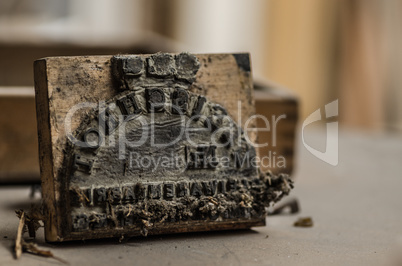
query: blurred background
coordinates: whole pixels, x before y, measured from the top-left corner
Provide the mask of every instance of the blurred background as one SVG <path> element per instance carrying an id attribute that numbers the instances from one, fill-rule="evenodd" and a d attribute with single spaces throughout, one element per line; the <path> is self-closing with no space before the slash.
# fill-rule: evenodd
<path id="1" fill-rule="evenodd" d="M 0 215 L 1 219 L 0 234 L 0 264 L 11 265 L 12 257 L 9 251 L 13 245 L 17 222 L 14 209 L 29 209 L 28 186 L 9 187 L 4 185 L 40 183 L 34 92 L 33 61 L 42 57 L 77 55 L 111 55 L 121 53 L 189 52 L 197 53 L 250 52 L 256 91 L 256 111 L 266 116 L 286 114 L 288 118 L 281 120 L 277 129 L 277 146 L 259 152 L 265 154 L 272 150 L 286 157 L 286 169 L 268 169 L 292 173 L 294 157 L 297 153 L 296 189 L 292 194 L 301 201 L 301 215 L 314 217 L 314 227 L 306 230 L 292 227 L 296 216 L 286 215 L 267 219 L 268 226 L 249 233 L 209 235 L 209 239 L 200 234 L 194 237 L 166 238 L 150 242 L 132 242 L 133 253 L 119 245 L 86 243 L 74 248 L 57 247 L 57 255 L 72 261 L 98 260 L 100 265 L 114 263 L 116 258 L 142 262 L 148 258 L 157 263 L 159 257 L 167 264 L 183 258 L 186 264 L 199 258 L 198 264 L 215 257 L 234 258 L 233 263 L 244 264 L 271 262 L 276 264 L 341 265 L 384 265 L 383 260 L 389 256 L 390 247 L 398 240 L 395 252 L 399 257 L 402 253 L 401 213 L 402 97 L 402 0 L 136 0 L 0 0 Z M 301 145 L 301 124 L 311 113 L 338 99 L 340 133 L 339 141 L 339 165 L 334 167 L 317 158 Z M 306 142 L 322 152 L 326 152 L 326 122 L 323 118 L 317 131 L 306 129 Z M 258 136 L 264 141 L 272 137 L 266 133 Z M 32 186 L 31 195 L 35 196 L 39 186 Z M 39 260 L 35 264 L 45 263 Z"/>
<path id="2" fill-rule="evenodd" d="M 402 66 L 402 0 L 297 0 L 254 0 L 248 1 L 234 0 L 206 1 L 184 0 L 153 0 L 149 1 L 111 0 L 1 0 L 0 5 L 0 86 L 33 86 L 32 61 L 40 57 L 56 55 L 95 54 L 125 52 L 145 52 L 186 50 L 191 52 L 210 53 L 241 51 L 251 51 L 255 79 L 264 78 L 280 84 L 295 92 L 301 99 L 301 119 L 332 99 L 339 98 L 341 125 L 367 130 L 402 131 L 402 105 L 397 103 L 402 100 L 402 77 L 399 73 Z"/>
<path id="3" fill-rule="evenodd" d="M 263 83 L 267 80 L 286 88 L 300 99 L 299 117 L 301 121 L 317 109 L 334 100 L 339 99 L 339 119 L 341 127 L 366 132 L 402 132 L 402 126 L 402 76 L 399 72 L 402 67 L 402 0 L 268 0 L 219 0 L 151 0 L 145 1 L 113 0 L 1 0 L 0 5 L 0 102 L 1 113 L 0 122 L 3 128 L 23 127 L 15 130 L 27 154 L 36 154 L 36 130 L 26 131 L 27 126 L 36 127 L 33 97 L 33 60 L 49 56 L 131 53 L 142 53 L 186 51 L 198 53 L 213 53 L 246 51 L 251 52 L 254 80 Z M 1 130 L 1 138 L 10 140 L 0 146 L 1 162 L 3 169 L 16 159 L 8 153 L 11 147 L 6 147 L 17 135 L 11 130 Z M 25 165 L 30 165 L 37 170 L 37 158 L 29 156 L 24 159 Z M 10 113 L 19 117 L 10 121 Z M 30 110 L 30 118 L 25 110 Z"/>

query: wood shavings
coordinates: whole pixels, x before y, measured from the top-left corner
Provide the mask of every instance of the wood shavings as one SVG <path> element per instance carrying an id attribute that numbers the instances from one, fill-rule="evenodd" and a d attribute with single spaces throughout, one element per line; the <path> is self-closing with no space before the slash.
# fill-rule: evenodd
<path id="1" fill-rule="evenodd" d="M 268 216 L 283 214 L 285 213 L 292 214 L 298 213 L 300 210 L 299 202 L 296 198 L 292 198 L 274 207 L 272 211 L 268 212 Z"/>
<path id="2" fill-rule="evenodd" d="M 62 259 L 53 255 L 52 251 L 43 250 L 38 248 L 37 244 L 30 242 L 26 242 L 23 238 L 24 233 L 28 230 L 31 237 L 35 237 L 35 233 L 41 225 L 40 224 L 39 219 L 41 216 L 40 212 L 33 206 L 30 214 L 26 214 L 23 210 L 15 210 L 16 214 L 19 219 L 19 222 L 14 251 L 15 249 L 15 255 L 16 259 L 20 258 L 23 252 L 25 252 L 39 256 L 52 258 L 61 262 L 65 264 L 70 264 Z"/>
<path id="3" fill-rule="evenodd" d="M 313 225 L 313 221 L 311 217 L 302 217 L 298 219 L 294 224 L 295 227 L 312 227 Z"/>
<path id="4" fill-rule="evenodd" d="M 52 258 L 61 262 L 68 265 L 69 263 L 66 261 L 58 257 L 54 256 L 52 252 L 51 251 L 43 250 L 38 248 L 37 244 L 33 243 L 28 243 L 23 240 L 22 241 L 22 250 L 28 253 L 44 257 Z"/>
<path id="5" fill-rule="evenodd" d="M 17 259 L 20 258 L 20 257 L 22 253 L 22 236 L 24 232 L 25 222 L 25 213 L 21 210 L 16 213 L 21 215 L 19 217 L 20 219 L 18 227 L 16 240 L 15 247 L 15 255 Z"/>
<path id="6" fill-rule="evenodd" d="M 81 202 L 90 202 L 90 201 L 86 195 L 80 190 L 79 191 L 78 187 L 72 187 L 71 189 L 76 193 L 77 193 L 78 196 Z"/>

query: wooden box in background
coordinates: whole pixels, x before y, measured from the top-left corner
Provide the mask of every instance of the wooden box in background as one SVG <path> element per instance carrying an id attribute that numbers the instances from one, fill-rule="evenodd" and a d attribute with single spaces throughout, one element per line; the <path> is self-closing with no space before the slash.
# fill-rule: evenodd
<path id="1" fill-rule="evenodd" d="M 295 151 L 296 133 L 298 117 L 298 109 L 299 105 L 297 97 L 285 89 L 275 84 L 266 82 L 255 82 L 254 87 L 256 113 L 267 118 L 269 125 L 269 131 L 258 131 L 258 144 L 268 143 L 268 145 L 259 148 L 259 154 L 262 161 L 260 165 L 262 171 L 271 170 L 274 174 L 283 173 L 291 174 L 295 164 Z M 257 119 L 257 124 L 258 128 L 268 128 L 262 119 Z"/>
<path id="2" fill-rule="evenodd" d="M 40 181 L 39 169 L 38 150 L 37 134 L 34 90 L 30 87 L 23 88 L 5 87 L 0 87 L 0 183 L 35 183 Z"/>

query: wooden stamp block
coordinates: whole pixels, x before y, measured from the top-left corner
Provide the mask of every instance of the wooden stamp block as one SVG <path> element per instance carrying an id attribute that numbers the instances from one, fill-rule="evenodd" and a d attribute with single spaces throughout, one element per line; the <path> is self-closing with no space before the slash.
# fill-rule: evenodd
<path id="1" fill-rule="evenodd" d="M 42 185 L 45 212 L 45 232 L 47 241 L 60 241 L 196 231 L 248 228 L 265 224 L 265 205 L 275 201 L 289 192 L 283 185 L 289 182 L 286 176 L 273 177 L 261 175 L 254 161 L 258 154 L 250 143 L 256 139 L 255 132 L 247 133 L 242 129 L 254 112 L 254 105 L 249 54 L 235 54 L 192 55 L 187 53 L 175 54 L 158 53 L 151 55 L 132 55 L 47 58 L 35 61 L 35 82 Z"/>

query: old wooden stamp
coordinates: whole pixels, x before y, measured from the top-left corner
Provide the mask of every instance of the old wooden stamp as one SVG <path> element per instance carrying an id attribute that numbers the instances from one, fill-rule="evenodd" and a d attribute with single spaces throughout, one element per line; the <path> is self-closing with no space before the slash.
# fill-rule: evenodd
<path id="1" fill-rule="evenodd" d="M 261 174 L 255 161 L 257 154 L 251 142 L 256 139 L 256 133 L 243 131 L 245 124 L 253 126 L 249 119 L 254 113 L 253 95 L 249 54 L 194 55 L 187 53 L 173 54 L 159 53 L 151 55 L 131 55 L 45 58 L 35 62 L 35 81 L 42 184 L 45 212 L 45 231 L 47 241 L 63 241 L 84 239 L 226 229 L 248 228 L 265 224 L 265 206 L 278 200 L 290 190 L 290 181 L 285 175 L 275 176 Z"/>

